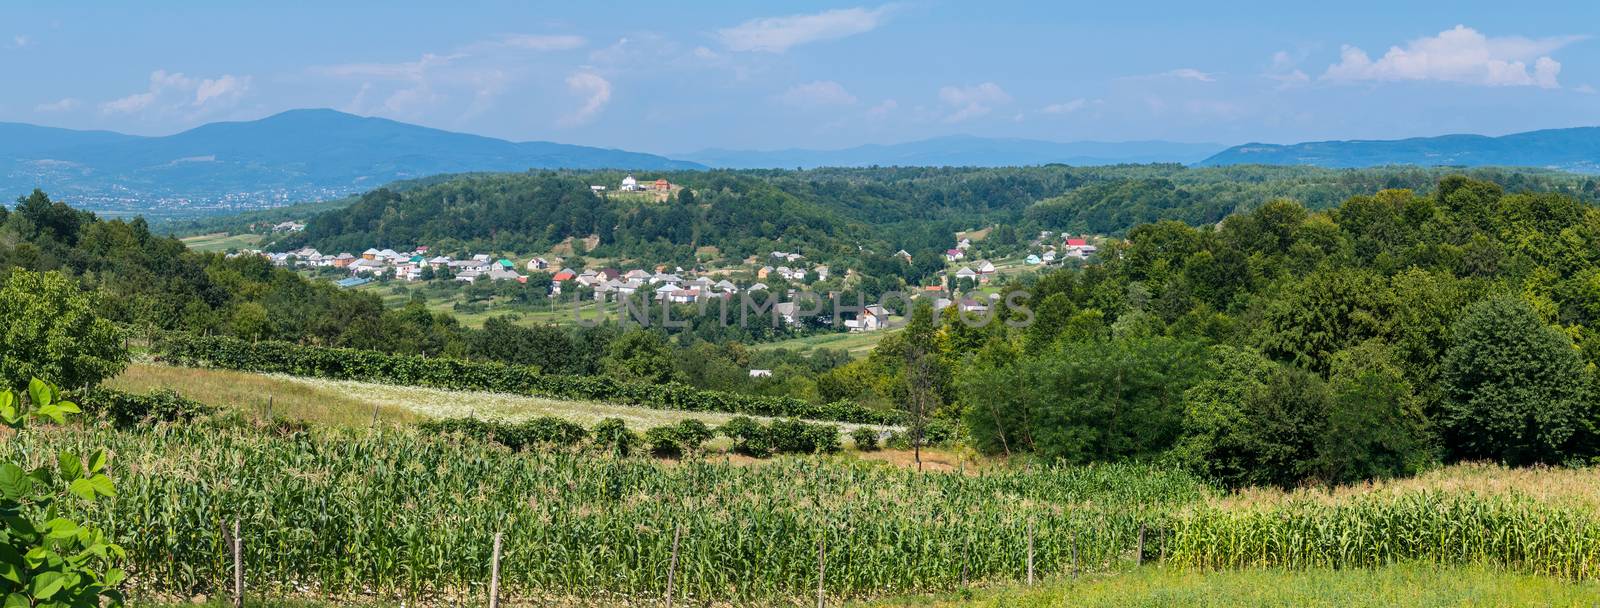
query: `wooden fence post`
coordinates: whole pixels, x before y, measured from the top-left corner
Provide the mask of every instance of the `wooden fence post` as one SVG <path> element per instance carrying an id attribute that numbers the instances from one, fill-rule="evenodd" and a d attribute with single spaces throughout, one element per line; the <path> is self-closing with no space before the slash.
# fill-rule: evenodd
<path id="1" fill-rule="evenodd" d="M 235 519 L 233 523 L 233 542 L 232 546 L 234 571 L 234 593 L 233 604 L 235 608 L 242 608 L 244 601 L 244 579 L 242 555 L 242 540 L 239 521 Z"/>
<path id="2" fill-rule="evenodd" d="M 498 591 L 500 572 L 500 563 L 502 540 L 502 534 L 498 532 L 494 534 L 493 543 L 491 565 L 491 575 L 489 589 L 489 608 L 498 608 L 499 604 Z"/>
<path id="3" fill-rule="evenodd" d="M 825 536 L 818 540 L 818 576 L 817 599 L 817 608 L 824 608 L 824 588 L 825 566 Z"/>
<path id="4" fill-rule="evenodd" d="M 1144 549 L 1145 547 L 1145 535 L 1146 529 L 1145 525 L 1142 521 L 1139 526 L 1138 535 L 1138 539 L 1136 559 L 1136 565 L 1142 566 Z"/>
<path id="5" fill-rule="evenodd" d="M 266 411 L 266 420 L 271 423 L 272 417 L 272 413 L 274 402 L 273 395 L 269 393 L 269 398 Z"/>
<path id="6" fill-rule="evenodd" d="M 1073 577 L 1077 576 L 1079 572 L 1079 560 L 1078 553 L 1079 547 L 1078 532 L 1074 529 L 1071 540 L 1071 550 L 1072 568 L 1071 572 Z"/>
<path id="7" fill-rule="evenodd" d="M 1027 585 L 1031 587 L 1034 583 L 1034 520 L 1030 517 L 1027 522 Z"/>
<path id="8" fill-rule="evenodd" d="M 674 603 L 674 592 L 675 574 L 682 528 L 681 523 L 677 523 L 675 528 L 669 565 L 666 593 L 666 604 L 667 608 L 672 608 Z"/>

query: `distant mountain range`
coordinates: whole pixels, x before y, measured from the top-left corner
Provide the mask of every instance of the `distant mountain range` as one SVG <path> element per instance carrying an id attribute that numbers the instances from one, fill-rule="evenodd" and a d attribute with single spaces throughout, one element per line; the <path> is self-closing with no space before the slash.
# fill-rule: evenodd
<path id="1" fill-rule="evenodd" d="M 8 201 L 38 186 L 81 207 L 106 213 L 177 217 L 275 207 L 294 202 L 326 200 L 372 189 L 391 182 L 448 173 L 572 169 L 668 170 L 888 166 L 1019 166 L 1057 163 L 1081 166 L 1156 162 L 1211 166 L 1242 164 L 1299 165 L 1345 168 L 1385 165 L 1538 167 L 1600 174 L 1600 127 L 1543 130 L 1503 136 L 1453 135 L 1387 141 L 1369 140 L 1311 142 L 1286 145 L 1252 143 L 1228 148 L 1220 144 L 1155 141 L 1111 142 L 1057 142 L 958 135 L 894 144 L 874 144 L 834 150 L 789 149 L 768 151 L 711 149 L 669 157 L 621 150 L 544 142 L 516 142 L 319 109 L 288 111 L 255 121 L 212 123 L 169 136 L 143 137 L 104 131 L 85 131 L 0 122 L 0 200 Z"/>
<path id="2" fill-rule="evenodd" d="M 1116 142 L 1054 142 L 1028 139 L 986 138 L 967 135 L 956 135 L 896 144 L 873 144 L 834 150 L 791 149 L 767 151 L 712 149 L 672 155 L 713 167 L 736 169 L 771 168 L 809 168 L 831 166 L 964 166 L 987 167 L 1037 165 L 1056 163 L 1074 165 L 1098 165 L 1164 162 L 1190 164 L 1206 158 L 1225 148 L 1222 144 L 1155 141 Z"/>
<path id="3" fill-rule="evenodd" d="M 1346 168 L 1388 165 L 1450 166 L 1500 166 L 1537 167 L 1584 173 L 1600 173 L 1600 126 L 1531 131 L 1496 137 L 1462 134 L 1392 140 L 1354 140 L 1310 142 L 1286 145 L 1251 143 L 1228 148 L 1200 162 L 1201 167 L 1242 164 L 1305 165 L 1334 168 Z"/>
<path id="4" fill-rule="evenodd" d="M 335 197 L 399 180 L 443 173 L 478 171 L 517 171 L 552 168 L 701 169 L 702 165 L 644 153 L 546 142 L 515 142 L 424 127 L 378 118 L 361 117 L 331 110 L 292 110 L 254 121 L 213 123 L 165 137 L 142 137 L 102 131 L 81 131 L 0 122 L 0 193 L 8 200 L 37 186 L 88 208 L 109 211 L 141 211 L 161 213 L 162 209 L 218 207 L 232 210 Z"/>

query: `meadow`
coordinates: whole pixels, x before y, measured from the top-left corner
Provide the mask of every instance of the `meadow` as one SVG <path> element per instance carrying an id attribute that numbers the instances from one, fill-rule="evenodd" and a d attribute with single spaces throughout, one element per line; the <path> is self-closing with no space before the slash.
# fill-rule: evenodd
<path id="1" fill-rule="evenodd" d="M 550 415 L 588 427 L 606 418 L 622 419 L 628 427 L 639 431 L 691 419 L 716 427 L 733 418 L 733 414 L 649 408 L 579 400 L 566 400 L 480 391 L 463 391 L 273 374 L 260 374 L 219 369 L 178 367 L 143 362 L 131 364 L 123 373 L 105 383 L 107 387 L 140 394 L 163 388 L 179 389 L 183 395 L 209 405 L 264 417 L 270 402 L 272 416 L 336 427 L 363 428 L 371 426 L 375 417 L 382 423 L 410 423 L 430 418 L 475 418 L 516 422 Z M 863 424 L 836 423 L 845 435 Z M 765 422 L 772 418 L 752 417 Z M 886 430 L 893 427 L 872 427 Z"/>
<path id="2" fill-rule="evenodd" d="M 267 238 L 263 235 L 246 233 L 232 235 L 225 233 L 213 233 L 186 237 L 181 240 L 189 249 L 205 252 L 225 252 L 230 250 L 249 249 L 257 247 Z"/>
<path id="3" fill-rule="evenodd" d="M 1154 566 L 1112 574 L 1052 579 L 1034 587 L 1012 585 L 961 595 L 912 597 L 866 603 L 877 608 L 918 606 L 1004 608 L 1084 607 L 1089 608 L 1251 608 L 1282 607 L 1311 608 L 1440 608 L 1466 606 L 1507 606 L 1592 607 L 1600 595 L 1600 585 L 1592 581 L 1578 583 L 1484 566 L 1443 566 L 1411 562 L 1368 569 L 1267 569 L 1228 571 L 1211 571 Z"/>

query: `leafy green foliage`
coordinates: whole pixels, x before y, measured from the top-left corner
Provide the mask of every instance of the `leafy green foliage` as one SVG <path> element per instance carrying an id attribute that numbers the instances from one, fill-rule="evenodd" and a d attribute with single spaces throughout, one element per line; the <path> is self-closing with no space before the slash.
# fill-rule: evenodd
<path id="1" fill-rule="evenodd" d="M 129 361 L 122 334 L 111 321 L 101 316 L 99 302 L 92 294 L 83 292 L 66 277 L 57 272 L 37 273 L 14 269 L 0 289 L 0 327 L 4 328 L 0 340 L 0 388 L 21 388 L 32 378 L 43 378 L 58 385 L 72 387 L 91 386 L 120 372 Z"/>
<path id="2" fill-rule="evenodd" d="M 841 450 L 838 426 L 808 423 L 797 420 L 777 420 L 765 426 L 751 418 L 740 416 L 732 419 L 717 429 L 718 433 L 734 440 L 734 452 L 754 457 L 765 457 L 775 453 L 833 453 Z"/>
<path id="3" fill-rule="evenodd" d="M 863 426 L 857 428 L 851 432 L 851 436 L 852 442 L 857 450 L 864 451 L 877 451 L 881 447 L 880 442 L 879 431 L 870 427 Z"/>
<path id="4" fill-rule="evenodd" d="M 1125 458 L 1153 456 L 1168 448 L 1178 436 L 1183 415 L 1181 403 L 1183 391 L 1210 373 L 1202 350 L 1195 344 L 1169 338 L 1137 336 L 1086 342 L 1060 343 L 1030 358 L 968 367 L 962 382 L 973 434 L 979 444 L 992 449 L 1005 442 L 1013 451 L 1023 446 L 1046 458 L 1078 463 L 1114 461 Z"/>
<path id="5" fill-rule="evenodd" d="M 88 503 L 117 496 L 115 486 L 106 473 L 108 454 L 103 448 L 83 456 L 70 450 L 57 453 L 55 466 L 41 465 L 30 470 L 10 460 L 0 462 L 0 518 L 6 525 L 0 533 L 0 594 L 5 606 L 56 606 L 78 608 L 99 607 L 105 602 L 118 606 L 124 601 L 120 588 L 126 574 L 113 564 L 125 556 L 122 548 L 112 542 L 98 529 L 63 516 L 59 501 L 78 500 Z M 18 433 L 26 433 L 31 421 L 48 421 L 60 424 L 70 415 L 80 413 L 77 404 L 59 399 L 56 388 L 36 378 L 30 380 L 24 397 L 10 390 L 0 391 L 0 422 Z"/>
<path id="6" fill-rule="evenodd" d="M 1514 464 L 1555 463 L 1573 456 L 1591 453 L 1595 447 L 1575 444 L 1576 440 L 1587 436 L 1579 431 L 1594 421 L 1596 412 L 1587 390 L 1589 384 L 1582 359 L 1567 336 L 1544 323 L 1527 303 L 1516 296 L 1502 295 L 1472 305 L 1454 328 L 1454 343 L 1445 355 L 1441 377 L 1446 399 L 1438 422 L 1455 457 L 1470 459 L 1491 458 Z"/>
<path id="7" fill-rule="evenodd" d="M 623 420 L 616 418 L 607 418 L 598 423 L 592 430 L 595 445 L 602 450 L 618 457 L 625 457 L 632 454 L 639 440 L 636 434 L 627 428 Z"/>
<path id="8" fill-rule="evenodd" d="M 579 425 L 556 417 L 543 416 L 516 423 L 470 418 L 458 418 L 430 420 L 419 423 L 418 427 L 425 431 L 444 434 L 452 434 L 496 443 L 517 451 L 541 449 L 550 450 L 576 447 L 589 438 L 589 432 Z"/>
<path id="9" fill-rule="evenodd" d="M 651 452 L 658 456 L 678 457 L 700 455 L 704 443 L 715 436 L 715 432 L 701 421 L 694 419 L 687 419 L 672 425 L 656 427 L 648 430 L 643 438 L 650 446 Z"/>
<path id="10" fill-rule="evenodd" d="M 658 332 L 641 329 L 635 329 L 624 334 L 610 344 L 607 355 L 601 362 L 602 368 L 608 376 L 624 382 L 661 383 L 672 381 L 675 376 L 674 352 L 663 335 Z"/>
<path id="11" fill-rule="evenodd" d="M 103 413 L 119 426 L 130 426 L 143 423 L 162 422 L 189 422 L 199 417 L 213 414 L 217 411 L 216 407 L 187 398 L 171 389 L 159 389 L 144 395 L 98 387 L 85 392 L 80 399 L 82 407 L 90 414 Z"/>

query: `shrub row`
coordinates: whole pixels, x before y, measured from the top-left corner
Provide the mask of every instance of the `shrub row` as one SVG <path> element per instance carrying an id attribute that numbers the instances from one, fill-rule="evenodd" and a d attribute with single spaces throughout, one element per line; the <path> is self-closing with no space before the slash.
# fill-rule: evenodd
<path id="1" fill-rule="evenodd" d="M 83 411 L 92 415 L 104 414 L 117 425 L 123 427 L 152 422 L 188 422 L 198 417 L 215 413 L 215 407 L 187 398 L 170 389 L 160 389 L 141 395 L 97 386 L 74 398 Z"/>
<path id="2" fill-rule="evenodd" d="M 589 438 L 588 430 L 577 424 L 559 418 L 544 416 L 517 423 L 481 420 L 474 418 L 457 418 L 429 420 L 419 423 L 419 427 L 427 433 L 456 434 L 503 445 L 513 450 L 567 448 L 578 446 Z"/>
<path id="3" fill-rule="evenodd" d="M 900 418 L 896 412 L 874 410 L 846 400 L 822 405 L 790 397 L 767 397 L 703 390 L 680 383 L 646 384 L 626 383 L 599 376 L 541 375 L 536 368 L 499 363 L 391 354 L 367 350 L 304 346 L 281 342 L 249 342 L 230 337 L 172 334 L 163 338 L 153 347 L 164 360 L 178 365 L 207 366 L 243 371 L 463 390 L 480 390 L 574 400 L 590 400 L 663 409 L 718 412 L 775 417 L 791 417 L 868 424 L 896 424 Z"/>
<path id="4" fill-rule="evenodd" d="M 833 453 L 841 450 L 840 433 L 835 425 L 809 423 L 797 420 L 777 420 L 766 426 L 749 417 L 739 416 L 714 430 L 698 420 L 690 419 L 673 424 L 651 428 L 641 437 L 654 456 L 673 457 L 700 454 L 704 443 L 721 434 L 734 440 L 736 452 L 755 457 L 766 457 L 776 453 Z M 518 423 L 470 418 L 457 418 L 424 421 L 418 425 L 423 431 L 440 434 L 454 434 L 478 440 L 496 443 L 517 451 L 532 450 L 550 451 L 586 447 L 627 456 L 641 439 L 618 418 L 603 419 L 591 432 L 574 423 L 552 417 L 540 417 Z"/>
<path id="5" fill-rule="evenodd" d="M 734 451 L 754 457 L 765 457 L 775 453 L 834 453 L 840 451 L 841 446 L 838 427 L 826 424 L 814 424 L 796 420 L 777 420 L 766 426 L 748 417 L 741 416 L 733 418 L 718 429 L 719 433 L 734 440 Z"/>

